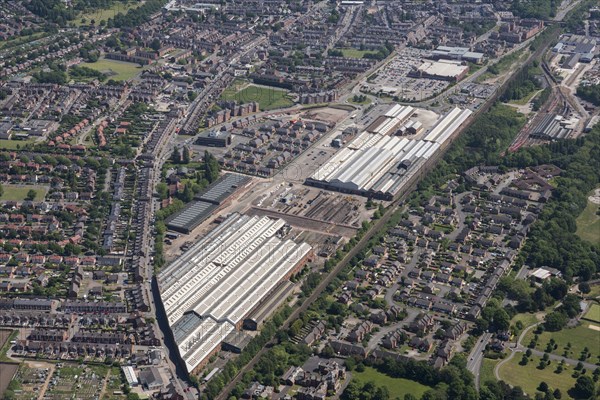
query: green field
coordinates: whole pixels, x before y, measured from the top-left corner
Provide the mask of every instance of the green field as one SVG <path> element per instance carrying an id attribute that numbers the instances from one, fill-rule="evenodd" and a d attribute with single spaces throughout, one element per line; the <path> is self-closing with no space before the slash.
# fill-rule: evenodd
<path id="1" fill-rule="evenodd" d="M 18 46 L 37 40 L 49 35 L 47 32 L 37 32 L 30 35 L 24 36 L 17 36 L 13 37 L 8 40 L 4 41 L 0 41 L 0 49 Z"/>
<path id="2" fill-rule="evenodd" d="M 536 348 L 541 351 L 545 351 L 547 345 L 552 337 L 558 346 L 552 353 L 561 356 L 567 350 L 567 357 L 573 359 L 578 360 L 584 348 L 587 347 L 592 356 L 587 361 L 593 364 L 599 361 L 600 351 L 600 332 L 589 328 L 590 322 L 582 320 L 582 324 L 574 328 L 566 328 L 557 332 L 544 332 L 539 335 L 539 339 Z M 534 337 L 533 329 L 526 334 L 522 344 L 527 346 Z M 571 347 L 568 351 L 566 348 L 569 342 Z"/>
<path id="3" fill-rule="evenodd" d="M 573 367 L 565 363 L 564 369 L 560 374 L 555 372 L 559 362 L 553 361 L 543 370 L 537 369 L 541 358 L 532 356 L 527 365 L 523 366 L 519 364 L 522 358 L 522 353 L 516 353 L 513 358 L 501 366 L 499 370 L 499 375 L 502 380 L 513 386 L 520 386 L 532 399 L 538 387 L 541 382 L 546 382 L 552 390 L 559 388 L 563 399 L 571 398 L 567 392 L 574 386 L 576 379 L 572 377 Z"/>
<path id="4" fill-rule="evenodd" d="M 97 26 L 101 20 L 108 20 L 108 18 L 114 18 L 115 15 L 119 13 L 126 14 L 128 10 L 136 8 L 143 4 L 140 2 L 117 2 L 109 8 L 104 9 L 100 9 L 87 13 L 83 13 L 77 17 L 75 21 L 75 25 L 79 26 L 86 25 L 90 25 L 91 20 L 95 20 L 94 21 Z M 85 18 L 85 22 L 81 22 L 84 20 Z"/>
<path id="5" fill-rule="evenodd" d="M 534 324 L 540 321 L 535 314 L 529 313 L 519 313 L 514 316 L 511 320 L 511 325 L 517 324 L 517 320 L 522 322 L 524 328 Z"/>
<path id="6" fill-rule="evenodd" d="M 15 150 L 24 148 L 27 144 L 35 143 L 35 140 L 31 139 L 27 140 L 14 140 L 0 139 L 0 149 L 11 150 Z"/>
<path id="7" fill-rule="evenodd" d="M 367 96 L 364 101 L 354 101 L 354 100 L 351 96 L 348 101 L 353 104 L 360 105 L 367 105 L 371 103 L 371 101 L 370 97 Z"/>
<path id="8" fill-rule="evenodd" d="M 596 304 L 592 304 L 584 316 L 583 319 L 591 321 L 600 324 L 600 305 Z M 599 337 L 599 341 L 600 339 L 600 333 L 598 333 Z"/>
<path id="9" fill-rule="evenodd" d="M 600 216 L 598 213 L 600 209 L 600 205 L 588 201 L 587 205 L 583 212 L 579 216 L 576 221 L 577 225 L 577 235 L 582 239 L 594 243 L 600 242 Z"/>
<path id="10" fill-rule="evenodd" d="M 112 79 L 118 81 L 130 80 L 140 74 L 143 68 L 136 64 L 106 59 L 101 59 L 94 63 L 83 63 L 79 65 L 87 67 L 105 73 L 109 76 L 108 79 Z"/>
<path id="11" fill-rule="evenodd" d="M 498 77 L 498 76 L 503 74 L 505 71 L 509 70 L 512 65 L 517 65 L 519 60 L 525 55 L 524 49 L 518 51 L 505 56 L 496 63 L 489 64 L 489 67 L 493 67 L 500 71 L 499 75 L 494 74 L 489 71 L 487 71 L 478 77 L 476 80 L 479 83 L 483 82 L 489 79 Z"/>
<path id="12" fill-rule="evenodd" d="M 38 185 L 34 186 L 20 185 L 13 185 L 7 184 L 3 185 L 4 193 L 0 196 L 0 200 L 7 201 L 20 201 L 24 200 L 27 196 L 28 191 L 34 189 L 36 193 L 35 201 L 42 201 L 45 197 L 48 190 L 46 187 L 42 187 Z"/>
<path id="13" fill-rule="evenodd" d="M 413 395 L 417 398 L 421 398 L 424 393 L 431 388 L 417 382 L 401 378 L 393 378 L 379 372 L 371 367 L 366 367 L 363 373 L 354 371 L 352 372 L 353 378 L 363 383 L 371 381 L 375 383 L 376 386 L 385 386 L 389 390 L 390 398 L 404 398 L 404 395 L 409 393 Z"/>
<path id="14" fill-rule="evenodd" d="M 543 90 L 534 90 L 522 98 L 517 100 L 511 100 L 510 103 L 511 104 L 521 105 L 525 105 L 531 101 L 536 95 L 542 91 Z"/>
<path id="15" fill-rule="evenodd" d="M 244 84 L 240 81 L 234 81 L 234 83 L 222 93 L 221 98 L 223 100 L 234 100 L 240 103 L 258 102 L 261 111 L 289 107 L 295 104 L 288 97 L 286 91 L 263 86 L 249 85 L 243 88 Z"/>
<path id="16" fill-rule="evenodd" d="M 348 58 L 358 58 L 358 59 L 362 58 L 366 54 L 374 54 L 377 52 L 365 50 L 360 50 L 352 48 L 345 48 L 341 50 L 343 54 L 343 57 Z"/>
<path id="17" fill-rule="evenodd" d="M 593 299 L 600 298 L 600 284 L 593 284 L 592 286 L 591 284 L 591 289 L 590 293 L 586 294 L 585 293 L 585 297 L 589 299 Z"/>
<path id="18" fill-rule="evenodd" d="M 481 365 L 480 374 L 479 378 L 480 386 L 484 384 L 485 382 L 490 381 L 497 381 L 494 374 L 494 370 L 496 366 L 501 360 L 495 360 L 484 357 Z"/>

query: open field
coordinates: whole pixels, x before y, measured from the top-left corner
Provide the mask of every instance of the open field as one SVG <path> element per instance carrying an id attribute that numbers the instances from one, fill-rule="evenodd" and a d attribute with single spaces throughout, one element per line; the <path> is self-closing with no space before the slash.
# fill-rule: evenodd
<path id="1" fill-rule="evenodd" d="M 479 379 L 480 387 L 487 381 L 497 381 L 494 374 L 494 370 L 497 364 L 501 361 L 500 359 L 496 360 L 490 359 L 484 357 L 482 362 Z"/>
<path id="2" fill-rule="evenodd" d="M 597 214 L 600 210 L 600 204 L 596 204 L 588 200 L 587 206 L 586 207 L 576 220 L 577 226 L 577 235 L 582 239 L 594 243 L 598 243 L 600 240 L 600 215 Z"/>
<path id="3" fill-rule="evenodd" d="M 22 148 L 26 145 L 30 143 L 34 143 L 36 141 L 34 140 L 14 140 L 0 139 L 0 149 L 10 150 L 14 150 Z"/>
<path id="4" fill-rule="evenodd" d="M 137 76 L 144 69 L 137 64 L 107 59 L 100 59 L 94 63 L 82 63 L 81 65 L 107 74 L 109 78 L 118 81 L 129 80 Z"/>
<path id="5" fill-rule="evenodd" d="M 360 50 L 352 48 L 345 48 L 341 50 L 345 58 L 362 58 L 366 54 L 374 54 L 377 52 L 365 50 Z"/>
<path id="6" fill-rule="evenodd" d="M 18 370 L 18 364 L 12 363 L 6 363 L 2 362 L 0 365 L 0 398 L 4 398 L 4 394 L 17 370 Z"/>
<path id="7" fill-rule="evenodd" d="M 592 304 L 586 313 L 583 317 L 583 319 L 594 322 L 600 324 L 600 305 L 596 304 Z"/>
<path id="8" fill-rule="evenodd" d="M 547 345 L 552 337 L 558 346 L 552 353 L 562 356 L 565 351 L 567 351 L 567 357 L 577 360 L 586 346 L 592 355 L 586 360 L 593 364 L 599 361 L 600 353 L 600 347 L 598 345 L 600 334 L 597 330 L 591 329 L 588 327 L 591 323 L 588 321 L 582 321 L 581 325 L 574 328 L 566 328 L 557 332 L 544 332 L 539 335 L 539 339 L 536 348 L 541 351 L 545 351 Z M 527 333 L 522 343 L 527 346 L 534 337 L 533 329 Z M 566 348 L 569 342 L 571 347 L 568 351 Z"/>
<path id="9" fill-rule="evenodd" d="M 521 321 L 523 327 L 527 327 L 536 323 L 540 321 L 537 317 L 536 314 L 528 313 L 519 313 L 514 316 L 511 320 L 511 325 L 516 325 L 517 321 Z"/>
<path id="10" fill-rule="evenodd" d="M 83 13 L 76 18 L 74 22 L 76 26 L 89 25 L 93 19 L 97 26 L 101 20 L 108 20 L 108 18 L 112 18 L 119 13 L 126 14 L 128 10 L 132 9 L 137 8 L 142 5 L 142 2 L 121 2 L 123 1 L 114 3 L 110 8 L 98 9 L 94 11 Z M 85 22 L 82 21 L 85 19 Z"/>
<path id="11" fill-rule="evenodd" d="M 518 61 L 520 61 L 522 57 L 526 56 L 529 52 L 525 53 L 525 48 L 505 56 L 498 61 L 497 63 L 493 63 L 488 66 L 488 68 L 496 69 L 498 71 L 505 71 L 509 70 L 512 65 L 518 65 Z M 493 73 L 488 70 L 476 79 L 477 82 L 480 83 L 496 77 L 499 75 Z"/>
<path id="12" fill-rule="evenodd" d="M 522 98 L 517 100 L 514 100 L 510 101 L 510 104 L 522 105 L 526 105 L 527 104 L 538 94 L 543 90 L 534 90 Z"/>
<path id="13" fill-rule="evenodd" d="M 48 190 L 47 188 L 42 186 L 36 185 L 15 185 L 7 184 L 3 185 L 4 193 L 0 196 L 0 200 L 7 201 L 21 201 L 26 199 L 28 191 L 33 189 L 36 193 L 35 200 L 40 201 L 44 199 Z"/>
<path id="14" fill-rule="evenodd" d="M 371 98 L 367 96 L 364 101 L 354 101 L 354 99 L 350 97 L 348 101 L 353 104 L 360 105 L 367 105 L 371 103 Z"/>
<path id="15" fill-rule="evenodd" d="M 5 344 L 11 335 L 14 331 L 13 331 L 9 329 L 3 329 L 1 330 L 0 331 L 0 348 L 2 348 Z"/>
<path id="16" fill-rule="evenodd" d="M 585 293 L 585 297 L 589 299 L 593 299 L 600 298 L 600 284 L 593 284 L 592 286 L 591 284 L 591 289 L 590 293 L 586 294 Z"/>
<path id="17" fill-rule="evenodd" d="M 224 91 L 221 97 L 222 100 L 234 100 L 239 103 L 258 102 L 261 111 L 266 110 L 289 107 L 293 105 L 293 103 L 287 96 L 287 92 L 283 90 L 260 86 L 249 85 L 240 90 L 241 85 L 239 81 L 235 81 L 232 85 Z"/>
<path id="18" fill-rule="evenodd" d="M 19 46 L 33 41 L 38 40 L 49 35 L 47 32 L 35 32 L 30 35 L 24 36 L 17 36 L 5 41 L 0 41 L 0 49 L 9 48 Z"/>
<path id="19" fill-rule="evenodd" d="M 548 366 L 542 370 L 538 368 L 541 358 L 532 356 L 527 365 L 520 365 L 522 357 L 522 353 L 518 353 L 512 359 L 501 366 L 499 370 L 499 375 L 502 380 L 513 386 L 520 386 L 532 399 L 538 387 L 541 382 L 546 382 L 552 390 L 559 388 L 562 393 L 562 399 L 571 398 L 567 392 L 574 386 L 576 379 L 572 377 L 573 367 L 565 363 L 564 370 L 560 373 L 555 372 L 559 363 L 554 361 Z"/>
<path id="20" fill-rule="evenodd" d="M 390 398 L 404 398 L 405 394 L 409 393 L 413 395 L 417 398 L 420 398 L 430 388 L 417 382 L 401 378 L 393 378 L 379 372 L 371 367 L 366 367 L 364 372 L 352 372 L 354 378 L 363 383 L 371 381 L 375 383 L 376 386 L 385 386 L 389 390 Z"/>

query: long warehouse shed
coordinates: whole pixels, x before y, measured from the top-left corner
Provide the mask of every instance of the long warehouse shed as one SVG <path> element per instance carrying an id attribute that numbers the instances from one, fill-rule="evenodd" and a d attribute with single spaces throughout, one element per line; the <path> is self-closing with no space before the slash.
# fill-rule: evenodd
<path id="1" fill-rule="evenodd" d="M 234 213 L 225 220 L 158 275 L 158 286 L 165 313 L 180 355 L 188 371 L 192 372 L 203 367 L 211 355 L 220 350 L 224 338 L 241 327 L 245 318 L 251 315 L 267 301 L 289 277 L 298 271 L 312 256 L 312 247 L 305 243 L 298 243 L 278 237 L 286 221 L 264 217 L 251 217 Z M 278 304 L 273 304 L 273 311 Z"/>
<path id="2" fill-rule="evenodd" d="M 305 183 L 309 185 L 342 192 L 363 195 L 386 200 L 390 200 L 400 193 L 410 179 L 470 117 L 472 111 L 455 108 L 438 122 L 422 139 L 418 140 L 383 134 L 377 132 L 390 132 L 387 128 L 380 130 L 364 131 L 319 168 L 315 172 Z M 409 116 L 414 113 L 414 109 L 400 106 L 393 106 L 384 117 L 393 119 L 399 117 Z"/>
<path id="3" fill-rule="evenodd" d="M 191 232 L 209 217 L 215 214 L 216 210 L 221 206 L 237 191 L 246 186 L 251 182 L 251 178 L 246 176 L 232 173 L 226 173 L 222 177 L 207 188 L 195 196 L 195 200 L 187 204 L 184 208 L 167 219 L 166 223 L 166 227 L 171 230 L 187 234 Z"/>

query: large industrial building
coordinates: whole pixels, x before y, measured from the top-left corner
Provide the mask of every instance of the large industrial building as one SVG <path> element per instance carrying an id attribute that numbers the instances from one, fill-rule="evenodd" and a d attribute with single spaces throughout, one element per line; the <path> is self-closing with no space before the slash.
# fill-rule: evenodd
<path id="1" fill-rule="evenodd" d="M 166 227 L 171 230 L 187 234 L 197 227 L 210 216 L 214 214 L 216 210 L 224 204 L 226 200 L 238 190 L 251 182 L 251 178 L 240 174 L 227 173 L 199 194 L 195 196 L 195 200 L 189 203 L 180 211 L 168 218 L 166 222 Z"/>
<path id="2" fill-rule="evenodd" d="M 469 66 L 464 64 L 460 61 L 448 60 L 442 60 L 436 61 L 424 60 L 419 67 L 411 71 L 410 76 L 421 78 L 426 78 L 456 82 L 461 80 L 466 77 L 469 71 Z"/>
<path id="3" fill-rule="evenodd" d="M 287 279 L 301 268 L 312 255 L 312 247 L 305 243 L 298 244 L 292 241 L 278 238 L 286 224 L 284 220 L 265 217 L 251 217 L 233 213 L 213 230 L 158 275 L 158 286 L 164 309 L 176 346 L 188 372 L 195 372 L 204 366 L 211 355 L 220 350 L 222 344 L 231 333 L 240 329 L 244 321 L 256 313 L 264 315 L 264 303 L 273 311 L 277 305 L 269 301 L 273 293 L 279 294 L 281 286 L 289 288 Z"/>
<path id="4" fill-rule="evenodd" d="M 438 121 L 424 137 L 418 140 L 388 135 L 394 132 L 396 128 L 387 128 L 389 123 L 384 121 L 380 123 L 383 128 L 379 130 L 364 131 L 317 170 L 305 183 L 309 185 L 347 193 L 352 193 L 385 200 L 390 200 L 397 196 L 420 170 L 428 159 L 432 157 L 438 150 L 464 123 L 473 112 L 456 108 L 447 115 Z M 393 114 L 406 115 L 405 107 L 395 106 L 385 115 L 387 119 L 395 118 Z M 404 117 L 403 124 L 409 123 Z M 409 110 L 411 115 L 415 110 Z"/>
<path id="5" fill-rule="evenodd" d="M 462 61 L 462 60 L 478 64 L 482 64 L 484 57 L 484 53 L 472 52 L 468 48 L 464 47 L 459 47 L 439 46 L 434 50 L 432 52 L 432 58 L 439 60 L 440 59 L 457 60 Z"/>

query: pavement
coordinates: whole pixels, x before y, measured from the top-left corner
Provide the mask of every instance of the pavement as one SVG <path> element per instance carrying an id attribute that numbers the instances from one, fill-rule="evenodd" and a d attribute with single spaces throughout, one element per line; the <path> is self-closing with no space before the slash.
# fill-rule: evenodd
<path id="1" fill-rule="evenodd" d="M 475 381 L 476 389 L 479 390 L 479 386 L 480 372 L 486 346 L 493 335 L 490 333 L 484 333 L 479 339 L 473 348 L 469 356 L 467 363 L 467 368 L 475 377 Z"/>

